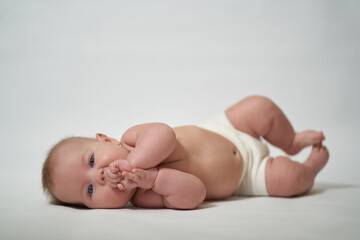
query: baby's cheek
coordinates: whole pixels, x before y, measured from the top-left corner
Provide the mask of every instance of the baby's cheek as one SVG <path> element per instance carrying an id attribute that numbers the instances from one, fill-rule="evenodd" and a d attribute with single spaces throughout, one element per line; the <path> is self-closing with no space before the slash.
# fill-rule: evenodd
<path id="1" fill-rule="evenodd" d="M 97 196 L 93 198 L 93 202 L 97 207 L 95 208 L 120 208 L 126 205 L 130 200 L 132 193 L 128 191 L 121 191 L 117 189 L 110 186 L 103 186 L 102 189 L 97 192 Z"/>
<path id="2" fill-rule="evenodd" d="M 126 159 L 129 153 L 129 151 L 124 148 L 115 145 L 111 145 L 109 149 L 103 154 L 103 160 L 109 164 L 114 161 L 117 160 L 122 159 Z"/>

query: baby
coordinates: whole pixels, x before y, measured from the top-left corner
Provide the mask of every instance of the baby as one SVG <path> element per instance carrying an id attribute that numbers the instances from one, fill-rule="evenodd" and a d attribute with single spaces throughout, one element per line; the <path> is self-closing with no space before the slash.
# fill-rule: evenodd
<path id="1" fill-rule="evenodd" d="M 52 149 L 43 165 L 42 178 L 44 191 L 48 193 L 55 203 L 85 206 L 89 208 L 121 208 L 131 201 L 134 206 L 153 208 L 193 209 L 197 207 L 205 200 L 213 200 L 224 199 L 232 195 L 289 197 L 304 194 L 312 188 L 315 177 L 328 161 L 329 153 L 322 143 L 325 138 L 322 132 L 312 131 L 295 132 L 289 121 L 280 109 L 270 99 L 260 96 L 250 96 L 231 107 L 223 113 L 199 126 L 185 126 L 173 128 L 161 123 L 151 123 L 134 126 L 127 130 L 119 141 L 102 134 L 97 134 L 95 138 L 74 137 L 63 140 Z M 298 163 L 284 156 L 270 157 L 268 147 L 261 141 L 261 137 L 289 155 L 295 155 L 305 147 L 312 146 L 312 151 L 304 163 Z"/>

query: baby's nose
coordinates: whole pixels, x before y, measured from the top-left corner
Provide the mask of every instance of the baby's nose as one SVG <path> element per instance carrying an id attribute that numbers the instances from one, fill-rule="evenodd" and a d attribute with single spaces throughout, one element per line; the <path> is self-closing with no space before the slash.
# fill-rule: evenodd
<path id="1" fill-rule="evenodd" d="M 99 168 L 101 169 L 98 169 L 97 175 L 96 177 L 97 183 L 101 185 L 105 184 L 105 181 L 104 168 Z"/>

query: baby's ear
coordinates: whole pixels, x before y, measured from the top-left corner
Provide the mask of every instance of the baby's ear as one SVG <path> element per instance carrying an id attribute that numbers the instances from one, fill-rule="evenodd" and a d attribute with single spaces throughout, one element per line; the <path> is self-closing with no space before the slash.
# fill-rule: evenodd
<path id="1" fill-rule="evenodd" d="M 97 133 L 96 135 L 96 139 L 99 141 L 104 142 L 108 142 L 113 143 L 119 145 L 120 145 L 120 142 L 117 140 L 113 138 L 109 137 L 106 135 L 101 133 Z"/>

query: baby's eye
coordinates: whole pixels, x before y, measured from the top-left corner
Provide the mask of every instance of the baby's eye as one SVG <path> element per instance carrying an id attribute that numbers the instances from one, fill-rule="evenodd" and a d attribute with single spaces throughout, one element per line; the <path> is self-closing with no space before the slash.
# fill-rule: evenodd
<path id="1" fill-rule="evenodd" d="M 94 155 L 92 155 L 89 161 L 90 166 L 93 167 L 95 162 L 95 160 Z"/>
<path id="2" fill-rule="evenodd" d="M 94 189 L 93 190 L 93 186 L 91 183 L 88 187 L 88 193 L 90 196 L 91 197 L 93 193 Z"/>

